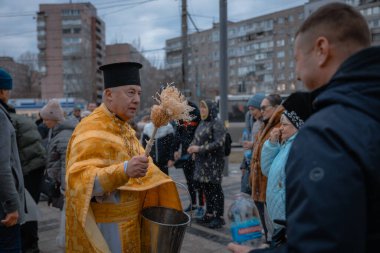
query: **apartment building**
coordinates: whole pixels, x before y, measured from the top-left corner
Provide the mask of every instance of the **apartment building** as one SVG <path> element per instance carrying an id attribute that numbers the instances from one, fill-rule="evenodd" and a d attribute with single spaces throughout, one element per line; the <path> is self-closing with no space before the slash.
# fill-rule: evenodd
<path id="1" fill-rule="evenodd" d="M 97 9 L 90 3 L 67 3 L 63 4 L 40 4 L 37 16 L 37 35 L 39 54 L 39 62 L 44 75 L 41 82 L 42 99 L 57 98 L 68 98 L 68 97 L 85 99 L 87 101 L 100 101 L 103 83 L 102 73 L 97 68 L 104 64 L 105 50 L 105 24 L 97 15 Z"/>
<path id="2" fill-rule="evenodd" d="M 229 94 L 251 94 L 257 92 L 288 94 L 303 88 L 302 84 L 296 80 L 294 69 L 295 64 L 293 51 L 295 34 L 299 26 L 310 13 L 329 0 L 314 0 L 303 5 L 238 22 L 228 22 L 228 61 L 229 71 L 228 76 Z M 211 29 L 188 35 L 188 52 L 187 88 L 195 87 L 197 98 L 212 98 L 219 94 L 219 25 L 214 23 Z M 378 45 L 380 41 L 380 17 L 379 10 L 380 2 L 371 0 L 345 0 L 344 2 L 355 6 L 367 19 L 373 35 L 374 45 Z M 182 54 L 181 36 L 166 41 L 166 68 L 171 77 L 176 80 L 181 80 Z"/>

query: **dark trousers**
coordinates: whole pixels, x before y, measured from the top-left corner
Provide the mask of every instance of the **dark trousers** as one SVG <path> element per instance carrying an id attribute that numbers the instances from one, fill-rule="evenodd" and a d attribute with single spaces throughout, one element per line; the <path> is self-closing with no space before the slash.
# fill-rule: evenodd
<path id="1" fill-rule="evenodd" d="M 206 198 L 206 205 L 207 213 L 210 214 L 215 214 L 216 217 L 222 217 L 224 214 L 224 195 L 221 183 L 201 183 L 201 185 L 204 191 Z"/>
<path id="2" fill-rule="evenodd" d="M 160 170 L 167 175 L 169 175 L 168 166 L 165 164 L 156 164 L 158 168 L 159 167 Z"/>
<path id="3" fill-rule="evenodd" d="M 24 252 L 29 249 L 38 249 L 38 239 L 39 241 L 38 232 L 38 221 L 30 221 L 21 225 L 22 249 L 23 253 Z M 32 171 L 27 175 L 24 176 L 24 183 L 25 187 L 31 195 L 35 202 L 38 204 L 40 196 L 41 190 L 41 184 L 44 172 L 44 168 L 40 168 Z"/>
<path id="4" fill-rule="evenodd" d="M 264 208 L 265 203 L 260 201 L 254 201 L 256 206 L 258 209 L 262 225 L 262 226 L 264 230 L 266 242 L 268 239 L 268 232 L 265 221 Z"/>
<path id="5" fill-rule="evenodd" d="M 0 225 L 0 253 L 20 253 L 21 251 L 21 240 L 20 225 L 18 224 L 11 227 L 6 227 L 2 225 Z"/>
<path id="6" fill-rule="evenodd" d="M 34 250 L 38 249 L 38 222 L 36 221 L 30 221 L 21 225 L 21 229 L 22 247 L 22 252 L 26 252 L 28 250 Z"/>
<path id="7" fill-rule="evenodd" d="M 31 195 L 35 202 L 38 204 L 40 196 L 41 190 L 41 184 L 43 176 L 44 170 L 44 168 L 40 168 L 30 172 L 29 174 L 24 176 L 24 183 L 25 187 Z"/>
<path id="8" fill-rule="evenodd" d="M 191 197 L 192 205 L 195 206 L 197 202 L 196 199 L 196 191 L 198 191 L 198 195 L 199 205 L 202 206 L 204 205 L 203 192 L 201 186 L 200 188 L 200 183 L 194 180 L 194 172 L 195 166 L 194 161 L 189 161 L 183 165 L 183 170 L 186 180 L 188 187 L 189 192 Z"/>

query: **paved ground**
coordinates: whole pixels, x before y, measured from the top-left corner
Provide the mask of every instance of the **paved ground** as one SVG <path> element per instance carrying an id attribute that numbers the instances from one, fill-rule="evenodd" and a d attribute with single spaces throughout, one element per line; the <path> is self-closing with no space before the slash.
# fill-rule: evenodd
<path id="1" fill-rule="evenodd" d="M 231 240 L 228 223 L 223 228 L 214 230 L 199 225 L 194 222 L 187 228 L 184 240 L 182 246 L 181 253 L 191 253 L 195 252 L 200 253 L 211 253 L 215 252 L 222 253 L 227 253 L 226 246 Z M 39 235 L 40 239 L 39 244 L 42 253 L 64 252 L 56 246 L 55 238 L 58 232 L 60 211 L 56 208 L 48 207 L 46 202 L 40 202 L 39 205 L 41 213 L 41 221 L 39 221 Z M 240 175 L 239 164 L 235 163 L 229 163 L 229 176 L 224 177 L 222 186 L 224 191 L 225 199 L 225 213 L 227 213 L 228 208 L 232 201 L 234 195 L 240 191 Z M 176 182 L 186 183 L 182 169 L 170 169 L 169 173 Z M 180 189 L 179 191 L 183 202 L 183 206 L 187 205 L 188 201 L 187 193 L 183 190 Z"/>

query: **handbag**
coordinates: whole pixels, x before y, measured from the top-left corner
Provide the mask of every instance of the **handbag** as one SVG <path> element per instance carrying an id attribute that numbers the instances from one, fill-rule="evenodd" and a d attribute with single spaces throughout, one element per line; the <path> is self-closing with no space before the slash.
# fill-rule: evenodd
<path id="1" fill-rule="evenodd" d="M 51 178 L 48 174 L 46 170 L 45 170 L 41 184 L 40 189 L 41 189 L 41 193 L 45 194 L 48 198 L 48 205 L 51 206 L 49 205 L 53 203 L 53 198 L 60 198 L 61 194 L 62 195 L 60 191 L 60 183 L 53 178 Z"/>

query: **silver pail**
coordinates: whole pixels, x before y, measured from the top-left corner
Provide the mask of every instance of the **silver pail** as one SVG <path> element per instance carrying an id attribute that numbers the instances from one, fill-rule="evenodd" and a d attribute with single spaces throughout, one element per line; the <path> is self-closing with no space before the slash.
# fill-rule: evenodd
<path id="1" fill-rule="evenodd" d="M 164 207 L 158 207 L 149 207 L 142 210 L 142 224 L 141 237 L 142 253 L 180 253 L 182 242 L 184 237 L 187 225 L 190 223 L 190 217 L 187 213 L 173 209 Z"/>

